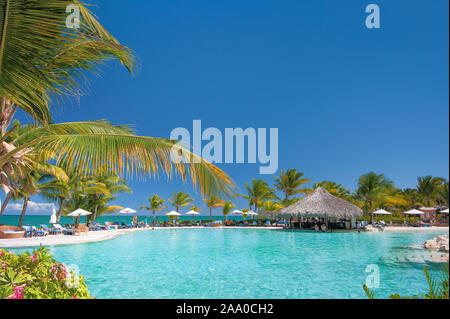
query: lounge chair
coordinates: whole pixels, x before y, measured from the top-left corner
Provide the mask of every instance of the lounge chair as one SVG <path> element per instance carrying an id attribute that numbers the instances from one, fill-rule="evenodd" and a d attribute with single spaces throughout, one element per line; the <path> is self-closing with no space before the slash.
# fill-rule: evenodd
<path id="1" fill-rule="evenodd" d="M 25 230 L 25 234 L 24 237 L 33 237 L 35 233 L 34 232 L 33 227 L 28 225 L 24 225 L 26 226 L 22 226 L 23 230 Z"/>
<path id="2" fill-rule="evenodd" d="M 263 225 L 267 227 L 268 227 L 272 226 L 271 222 L 268 220 L 267 220 L 265 224 Z"/>
<path id="3" fill-rule="evenodd" d="M 0 226 L 0 239 L 13 239 L 22 238 L 24 237 L 26 232 L 23 228 L 19 228 L 14 226 Z"/>
<path id="4" fill-rule="evenodd" d="M 44 237 L 48 235 L 49 234 L 48 230 L 48 226 L 44 225 L 40 225 L 39 229 L 38 229 L 35 227 L 33 227 L 33 231 L 34 231 L 37 237 Z M 44 228 L 43 230 L 43 226 L 47 229 L 45 230 Z"/>

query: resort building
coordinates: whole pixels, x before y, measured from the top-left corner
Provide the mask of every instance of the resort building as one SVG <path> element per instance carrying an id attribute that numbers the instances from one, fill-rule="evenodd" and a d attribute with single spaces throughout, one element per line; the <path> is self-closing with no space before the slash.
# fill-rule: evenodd
<path id="1" fill-rule="evenodd" d="M 429 222 L 435 219 L 436 218 L 436 214 L 438 210 L 437 208 L 433 207 L 421 207 L 419 210 L 425 214 L 421 215 L 421 220 L 425 222 Z"/>
<path id="2" fill-rule="evenodd" d="M 320 227 L 319 229 L 324 227 L 331 230 L 336 229 L 352 229 L 356 227 L 356 220 L 363 216 L 363 211 L 358 207 L 343 199 L 331 195 L 328 191 L 319 186 L 312 194 L 292 205 L 281 210 L 280 215 L 290 218 L 291 223 L 294 228 L 307 229 Z"/>

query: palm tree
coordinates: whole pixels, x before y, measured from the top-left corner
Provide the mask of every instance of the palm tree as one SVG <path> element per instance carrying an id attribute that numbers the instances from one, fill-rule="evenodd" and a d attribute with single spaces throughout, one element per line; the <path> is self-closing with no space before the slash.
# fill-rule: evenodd
<path id="1" fill-rule="evenodd" d="M 449 205 L 449 182 L 447 181 L 440 186 L 438 190 L 439 198 L 442 204 L 448 207 Z"/>
<path id="2" fill-rule="evenodd" d="M 153 213 L 153 225 L 155 224 L 156 216 L 156 211 L 160 211 L 167 208 L 163 206 L 165 202 L 161 197 L 155 194 L 153 196 L 148 198 L 148 200 L 150 205 L 148 206 L 142 206 L 141 209 L 142 210 L 152 211 Z"/>
<path id="3" fill-rule="evenodd" d="M 100 176 L 92 177 L 93 181 L 99 185 L 103 185 L 107 192 L 102 191 L 96 194 L 93 194 L 90 199 L 91 204 L 94 208 L 93 222 L 95 222 L 97 216 L 104 214 L 106 212 L 110 212 L 115 210 L 112 206 L 107 207 L 107 203 L 116 199 L 116 194 L 127 193 L 131 194 L 133 192 L 132 189 L 125 185 L 126 181 L 122 178 L 117 175 L 112 173 L 112 174 L 105 176 Z M 120 208 L 117 205 L 116 208 Z"/>
<path id="4" fill-rule="evenodd" d="M 176 208 L 176 212 L 180 212 L 179 211 L 181 207 L 185 207 L 191 205 L 192 205 L 193 201 L 194 201 L 190 195 L 182 191 L 181 191 L 177 193 L 174 193 L 171 199 L 169 199 L 169 202 Z"/>
<path id="5" fill-rule="evenodd" d="M 33 1 L 7 0 L 0 7 L 0 93 L 0 187 L 8 194 L 14 181 L 12 167 L 24 165 L 23 159 L 26 154 L 33 152 L 38 155 L 41 162 L 46 163 L 53 158 L 57 166 L 67 171 L 72 171 L 78 175 L 106 175 L 113 170 L 122 175 L 157 175 L 161 171 L 171 177 L 177 173 L 185 180 L 189 178 L 200 190 L 204 196 L 230 194 L 235 187 L 230 178 L 218 168 L 178 146 L 176 141 L 159 138 L 143 137 L 136 136 L 125 126 L 113 126 L 105 122 L 88 122 L 53 124 L 49 108 L 50 103 L 61 103 L 66 97 L 77 96 L 84 91 L 86 74 L 90 72 L 98 73 L 101 65 L 109 60 L 118 60 L 132 73 L 135 67 L 135 58 L 132 50 L 122 45 L 100 25 L 84 4 L 76 0 L 37 0 Z M 7 144 L 3 143 L 14 129 L 9 127 L 18 108 L 30 115 L 38 125 L 33 129 Z M 66 18 L 66 7 L 70 4 L 77 4 L 81 14 L 81 24 L 79 29 L 69 29 L 62 23 Z M 173 161 L 173 155 L 181 156 L 181 161 Z"/>
<path id="6" fill-rule="evenodd" d="M 233 208 L 237 208 L 236 207 L 232 202 L 225 202 L 223 205 L 222 211 L 224 219 L 224 225 L 226 222 L 227 216 L 228 216 Z"/>
<path id="7" fill-rule="evenodd" d="M 249 199 L 250 209 L 253 204 L 257 213 L 259 204 L 266 200 L 277 198 L 274 193 L 274 189 L 270 188 L 266 182 L 262 180 L 253 179 L 250 186 L 247 182 L 246 185 L 247 195 L 241 195 L 239 196 Z"/>
<path id="8" fill-rule="evenodd" d="M 417 188 L 419 195 L 421 195 L 426 201 L 428 207 L 431 207 L 431 202 L 437 194 L 439 186 L 442 184 L 443 180 L 442 178 L 434 177 L 430 176 L 427 176 L 423 177 L 419 177 L 418 180 L 418 184 Z"/>
<path id="9" fill-rule="evenodd" d="M 271 201 L 265 201 L 263 205 L 264 211 L 272 215 L 272 217 L 273 219 L 275 215 L 277 211 L 278 211 L 285 207 L 285 206 L 280 203 L 278 203 Z"/>
<path id="10" fill-rule="evenodd" d="M 209 209 L 210 215 L 210 221 L 212 221 L 212 212 L 213 208 L 219 207 L 223 207 L 225 203 L 225 201 L 220 199 L 216 196 L 212 196 L 207 199 L 204 200 Z"/>
<path id="11" fill-rule="evenodd" d="M 361 198 L 364 202 L 364 208 L 366 215 L 373 211 L 373 206 L 377 199 L 385 194 L 388 188 L 393 187 L 393 183 L 387 179 L 383 174 L 377 174 L 371 171 L 370 173 L 363 175 L 359 178 L 358 183 L 357 196 Z M 371 221 L 373 224 L 373 214 L 371 214 Z"/>
<path id="12" fill-rule="evenodd" d="M 275 177 L 275 187 L 279 190 L 283 192 L 285 197 L 284 199 L 284 203 L 289 203 L 290 197 L 299 194 L 307 194 L 311 191 L 308 189 L 302 189 L 301 187 L 305 184 L 310 182 L 310 179 L 305 178 L 303 173 L 299 172 L 295 169 L 291 169 L 286 172 L 282 171 L 280 173 L 280 178 Z"/>

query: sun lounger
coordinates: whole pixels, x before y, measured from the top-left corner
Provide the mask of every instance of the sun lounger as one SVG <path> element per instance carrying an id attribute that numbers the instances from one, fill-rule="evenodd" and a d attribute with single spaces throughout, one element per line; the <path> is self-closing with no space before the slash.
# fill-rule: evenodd
<path id="1" fill-rule="evenodd" d="M 34 231 L 32 227 L 33 226 L 26 225 L 21 227 L 25 230 L 25 233 L 24 237 L 33 237 L 34 235 Z"/>

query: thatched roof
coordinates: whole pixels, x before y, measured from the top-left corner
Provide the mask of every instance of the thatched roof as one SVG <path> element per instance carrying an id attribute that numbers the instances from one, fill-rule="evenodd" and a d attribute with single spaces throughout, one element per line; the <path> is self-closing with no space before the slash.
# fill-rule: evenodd
<path id="1" fill-rule="evenodd" d="M 280 210 L 280 214 L 284 215 L 314 217 L 349 218 L 353 217 L 358 218 L 363 216 L 363 211 L 358 207 L 343 199 L 331 195 L 328 191 L 321 187 L 319 187 L 310 195 L 304 199 L 297 202 L 290 206 Z"/>

